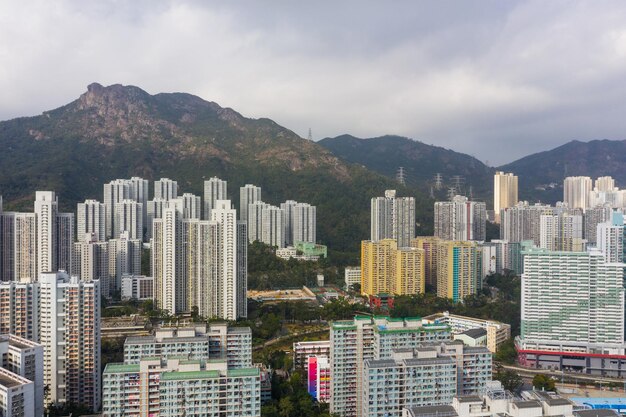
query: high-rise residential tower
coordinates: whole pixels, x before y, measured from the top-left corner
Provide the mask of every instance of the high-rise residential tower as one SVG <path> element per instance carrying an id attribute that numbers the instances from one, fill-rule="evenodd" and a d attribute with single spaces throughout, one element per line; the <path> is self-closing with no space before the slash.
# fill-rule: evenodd
<path id="1" fill-rule="evenodd" d="M 537 355 L 538 351 L 547 360 L 551 352 L 555 352 L 551 363 L 559 369 L 563 366 L 570 366 L 588 374 L 590 355 L 607 362 L 606 366 L 610 367 L 611 354 L 624 355 L 624 294 L 623 277 L 624 263 L 607 263 L 601 251 L 583 252 L 556 252 L 543 249 L 535 249 L 525 252 L 522 280 L 521 334 L 517 343 L 523 364 L 528 365 L 531 358 L 535 367 L 542 358 Z M 572 354 L 576 359 L 568 364 L 554 358 Z M 615 370 L 620 361 L 616 356 Z M 599 363 L 593 366 L 605 366 Z"/>
<path id="2" fill-rule="evenodd" d="M 408 247 L 411 239 L 415 237 L 415 199 L 412 197 L 396 197 L 396 190 L 385 190 L 385 197 L 376 197 L 371 200 L 371 240 L 375 242 L 384 239 L 397 239 L 399 247 Z"/>
<path id="3" fill-rule="evenodd" d="M 105 226 L 106 239 L 113 237 L 114 231 L 115 209 L 117 203 L 130 198 L 130 187 L 128 181 L 123 179 L 117 179 L 103 185 L 103 191 L 105 210 L 105 216 L 106 228 Z"/>
<path id="4" fill-rule="evenodd" d="M 582 176 L 576 176 L 574 177 L 568 177 L 564 179 L 563 187 L 564 193 L 563 202 L 567 204 L 569 208 L 575 209 L 578 208 L 582 209 L 583 211 L 590 207 L 589 200 L 590 191 L 592 190 L 592 180 L 590 177 Z"/>
<path id="5" fill-rule="evenodd" d="M 511 173 L 506 173 L 499 171 L 494 174 L 494 211 L 496 223 L 500 223 L 501 210 L 516 205 L 518 202 L 518 177 Z"/>
<path id="6" fill-rule="evenodd" d="M 154 182 L 154 199 L 170 200 L 178 197 L 178 186 L 177 181 L 172 180 L 167 178 L 162 178 Z"/>
<path id="7" fill-rule="evenodd" d="M 434 213 L 434 235 L 439 238 L 446 240 L 477 241 L 484 241 L 486 237 L 486 204 L 483 202 L 469 201 L 466 197 L 457 195 L 451 201 L 439 202 L 435 202 Z"/>
<path id="8" fill-rule="evenodd" d="M 444 298 L 448 298 L 456 302 L 461 301 L 467 296 L 477 294 L 482 287 L 482 248 L 475 242 L 451 241 L 442 241 L 437 244 L 437 296 Z"/>
<path id="9" fill-rule="evenodd" d="M 248 217 L 248 205 L 253 203 L 257 201 L 262 201 L 262 196 L 261 187 L 256 186 L 251 184 L 247 184 L 243 187 L 240 187 L 240 203 L 239 220 L 246 221 L 247 223 Z"/>
<path id="10" fill-rule="evenodd" d="M 143 240 L 143 204 L 130 199 L 125 199 L 115 205 L 115 214 L 114 221 L 113 238 L 118 239 L 123 232 L 127 232 L 130 239 L 138 239 Z"/>
<path id="11" fill-rule="evenodd" d="M 77 234 L 77 240 L 80 240 L 86 234 L 94 234 L 99 241 L 106 241 L 106 209 L 104 204 L 96 200 L 85 200 L 85 203 L 77 203 L 77 226 L 76 230 Z"/>
<path id="12" fill-rule="evenodd" d="M 312 206 L 307 203 L 299 203 L 294 206 L 293 213 L 293 222 L 291 227 L 293 235 L 293 242 L 301 242 L 316 243 L 316 206 Z"/>
<path id="13" fill-rule="evenodd" d="M 44 347 L 44 382 L 49 387 L 48 402 L 54 404 L 65 404 L 70 403 L 86 406 L 95 411 L 100 408 L 100 294 L 99 281 L 83 282 L 60 271 L 50 273 L 42 273 L 39 278 L 40 292 L 39 322 L 40 328 L 40 342 Z"/>
<path id="14" fill-rule="evenodd" d="M 215 207 L 218 200 L 227 200 L 227 181 L 222 180 L 216 177 L 213 177 L 208 180 L 204 182 L 204 186 L 203 209 L 204 219 L 211 220 L 211 212 Z"/>
<path id="15" fill-rule="evenodd" d="M 556 214 L 550 215 L 541 215 L 540 220 L 540 247 L 554 251 L 585 251 L 586 243 L 583 239 L 583 214 L 572 214 L 565 212 Z"/>

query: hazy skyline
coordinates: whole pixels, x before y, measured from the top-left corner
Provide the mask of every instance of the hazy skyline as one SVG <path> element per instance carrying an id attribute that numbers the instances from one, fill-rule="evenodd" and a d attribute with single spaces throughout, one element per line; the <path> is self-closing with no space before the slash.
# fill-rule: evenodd
<path id="1" fill-rule="evenodd" d="M 133 84 L 151 93 L 184 91 L 238 111 L 248 117 L 267 117 L 305 137 L 311 127 L 315 139 L 347 133 L 361 137 L 397 134 L 470 154 L 492 165 L 503 164 L 532 153 L 550 149 L 574 139 L 626 139 L 626 3 L 618 1 L 538 1 L 522 2 L 500 1 L 296 2 L 256 2 L 150 1 L 129 1 L 0 2 L 0 91 L 0 120 L 40 114 L 76 99 L 90 82 Z"/>

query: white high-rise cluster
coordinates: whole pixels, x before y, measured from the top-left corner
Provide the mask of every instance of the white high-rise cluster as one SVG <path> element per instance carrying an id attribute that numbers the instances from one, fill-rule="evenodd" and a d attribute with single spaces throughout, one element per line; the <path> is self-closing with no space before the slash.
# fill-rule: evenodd
<path id="1" fill-rule="evenodd" d="M 412 197 L 396 197 L 396 190 L 385 190 L 385 197 L 376 197 L 371 199 L 371 241 L 376 242 L 385 239 L 396 239 L 399 247 L 406 247 L 410 246 L 410 240 L 415 237 L 415 199 Z"/>

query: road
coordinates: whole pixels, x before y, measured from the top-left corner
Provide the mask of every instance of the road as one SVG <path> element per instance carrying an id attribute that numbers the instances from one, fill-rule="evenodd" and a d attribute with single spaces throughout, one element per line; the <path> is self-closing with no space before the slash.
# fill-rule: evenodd
<path id="1" fill-rule="evenodd" d="M 555 377 L 555 379 L 561 380 L 562 377 L 566 379 L 595 383 L 599 382 L 604 383 L 616 383 L 621 386 L 625 384 L 625 380 L 621 378 L 615 378 L 598 376 L 576 373 L 572 373 L 542 369 L 536 369 L 507 365 L 502 365 L 503 368 L 517 372 L 521 377 L 533 377 L 538 374 L 543 374 Z"/>

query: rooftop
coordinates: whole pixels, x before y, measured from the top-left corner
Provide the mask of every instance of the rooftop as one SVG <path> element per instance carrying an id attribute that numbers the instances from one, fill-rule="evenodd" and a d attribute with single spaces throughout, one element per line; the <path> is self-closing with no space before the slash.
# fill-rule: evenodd
<path id="1" fill-rule="evenodd" d="M 459 415 L 452 406 L 448 405 L 441 405 L 439 406 L 428 406 L 416 407 L 408 409 L 409 416 L 414 417 L 427 417 L 435 416 L 442 417 L 456 417 Z"/>
<path id="2" fill-rule="evenodd" d="M 517 401 L 512 403 L 513 405 L 514 403 L 516 407 L 520 409 L 525 408 L 540 408 L 542 407 L 540 402 L 538 401 L 531 400 L 529 401 Z"/>
<path id="3" fill-rule="evenodd" d="M 140 372 L 140 364 L 134 364 L 112 363 L 108 363 L 105 368 L 104 373 L 121 373 Z"/>
<path id="4" fill-rule="evenodd" d="M 488 334 L 487 333 L 486 329 L 482 328 L 473 328 L 460 333 L 461 335 L 465 335 L 474 339 L 484 337 Z"/>
<path id="5" fill-rule="evenodd" d="M 27 384 L 32 382 L 18 375 L 8 371 L 4 369 L 0 369 L 0 385 L 7 388 L 11 388 L 22 385 Z"/>

